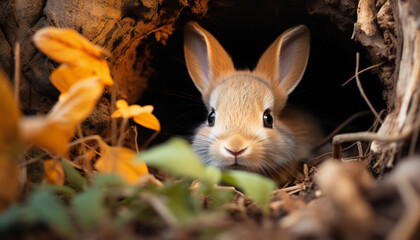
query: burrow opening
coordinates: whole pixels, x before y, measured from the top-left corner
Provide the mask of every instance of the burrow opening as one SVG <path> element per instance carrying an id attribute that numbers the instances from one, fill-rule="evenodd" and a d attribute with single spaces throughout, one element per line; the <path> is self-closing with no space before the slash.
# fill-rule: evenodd
<path id="1" fill-rule="evenodd" d="M 311 47 L 309 61 L 304 75 L 299 85 L 289 97 L 288 103 L 298 106 L 313 114 L 320 122 L 326 135 L 348 118 L 357 112 L 370 111 L 361 95 L 354 80 L 344 86 L 341 85 L 354 75 L 356 62 L 356 51 L 361 53 L 360 70 L 371 65 L 363 47 L 351 39 L 352 31 L 352 25 L 345 29 L 340 29 L 326 16 L 313 14 L 309 14 L 303 1 L 284 1 L 280 3 L 260 1 L 236 1 L 232 6 L 212 7 L 205 18 L 197 19 L 187 15 L 182 15 L 178 21 L 174 33 L 168 40 L 166 46 L 159 43 L 152 44 L 152 53 L 154 57 L 152 64 L 155 72 L 149 81 L 149 85 L 139 101 L 141 105 L 151 104 L 155 106 L 154 114 L 160 119 L 162 126 L 162 131 L 152 142 L 159 143 L 173 136 L 181 136 L 189 139 L 193 136 L 195 128 L 206 119 L 207 111 L 201 100 L 201 96 L 189 76 L 185 64 L 183 49 L 183 26 L 189 21 L 196 21 L 204 28 L 215 36 L 232 58 L 237 69 L 253 69 L 262 53 L 282 32 L 290 27 L 301 24 L 307 25 L 311 33 Z M 373 105 L 378 112 L 387 107 L 383 97 L 383 87 L 376 75 L 367 72 L 360 75 L 363 88 Z M 371 127 L 374 119 L 372 114 L 352 122 L 342 132 L 364 131 Z M 142 128 L 141 133 L 143 141 L 148 138 L 143 135 L 151 136 L 152 132 Z M 140 56 L 145 49 L 140 45 L 138 51 Z"/>

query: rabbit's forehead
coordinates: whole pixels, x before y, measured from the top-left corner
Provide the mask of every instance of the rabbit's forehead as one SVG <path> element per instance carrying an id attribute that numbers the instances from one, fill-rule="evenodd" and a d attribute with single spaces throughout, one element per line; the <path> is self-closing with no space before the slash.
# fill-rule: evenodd
<path id="1" fill-rule="evenodd" d="M 210 97 L 210 106 L 216 110 L 218 116 L 224 118 L 226 122 L 238 122 L 245 120 L 249 123 L 254 120 L 258 124 L 260 124 L 261 118 L 261 113 L 268 109 L 273 110 L 274 100 L 274 94 L 267 84 L 252 78 L 243 78 L 237 79 L 233 78 L 222 82 L 215 88 Z"/>

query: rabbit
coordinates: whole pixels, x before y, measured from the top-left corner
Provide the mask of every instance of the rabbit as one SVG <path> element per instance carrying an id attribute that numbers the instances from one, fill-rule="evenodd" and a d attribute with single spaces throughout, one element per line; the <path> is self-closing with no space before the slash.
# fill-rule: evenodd
<path id="1" fill-rule="evenodd" d="M 249 171 L 272 178 L 278 185 L 283 184 L 289 180 L 301 176 L 301 165 L 299 160 L 308 157 L 311 152 L 311 148 L 319 142 L 322 135 L 321 131 L 313 117 L 306 113 L 292 108 L 285 108 L 288 95 L 293 91 L 301 79 L 307 64 L 309 54 L 310 36 L 308 28 L 302 25 L 288 29 L 275 40 L 263 54 L 254 70 L 236 70 L 230 56 L 213 36 L 195 22 L 188 22 L 184 30 L 184 51 L 186 64 L 189 74 L 195 85 L 200 92 L 204 103 L 208 109 L 208 116 L 206 122 L 199 126 L 192 141 L 192 147 L 204 163 L 223 169 L 233 169 Z"/>

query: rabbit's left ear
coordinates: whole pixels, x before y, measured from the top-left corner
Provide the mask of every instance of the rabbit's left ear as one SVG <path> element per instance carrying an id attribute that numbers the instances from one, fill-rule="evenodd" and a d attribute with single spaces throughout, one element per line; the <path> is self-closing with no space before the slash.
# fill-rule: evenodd
<path id="1" fill-rule="evenodd" d="M 287 94 L 291 93 L 300 81 L 302 77 L 306 67 L 309 55 L 310 41 L 310 34 L 308 29 L 305 25 L 301 25 L 289 29 L 279 36 L 264 53 L 260 59 L 255 70 L 254 71 L 262 74 L 268 77 L 274 88 L 282 87 Z"/>

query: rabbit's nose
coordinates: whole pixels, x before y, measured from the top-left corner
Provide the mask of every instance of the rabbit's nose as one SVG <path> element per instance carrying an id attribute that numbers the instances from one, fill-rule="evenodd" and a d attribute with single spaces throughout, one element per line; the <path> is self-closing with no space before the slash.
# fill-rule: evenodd
<path id="1" fill-rule="evenodd" d="M 231 154 L 236 157 L 237 156 L 243 153 L 247 148 L 248 147 L 245 147 L 239 150 L 233 150 L 225 146 L 224 148 Z"/>

